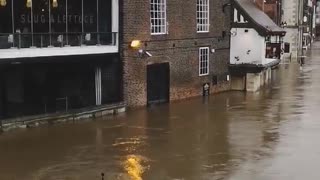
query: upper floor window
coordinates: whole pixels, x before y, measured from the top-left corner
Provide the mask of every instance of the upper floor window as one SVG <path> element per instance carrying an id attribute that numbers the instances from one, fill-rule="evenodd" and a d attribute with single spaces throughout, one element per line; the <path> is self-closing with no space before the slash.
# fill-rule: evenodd
<path id="1" fill-rule="evenodd" d="M 197 32 L 209 32 L 209 0 L 197 0 Z"/>
<path id="2" fill-rule="evenodd" d="M 201 76 L 208 75 L 209 73 L 209 47 L 201 47 L 203 48 L 199 48 L 199 76 Z"/>
<path id="3" fill-rule="evenodd" d="M 112 1 L 100 0 L 17 0 L 0 0 L 0 15 L 1 19 L 0 24 L 0 49 L 5 49 L 13 47 L 22 48 L 36 47 L 40 48 L 49 47 L 77 46 L 86 45 L 114 45 L 116 32 L 112 33 Z M 1 4 L 1 1 L 6 2 Z"/>
<path id="4" fill-rule="evenodd" d="M 151 10 L 150 8 L 151 18 L 151 34 L 155 35 L 160 34 L 165 34 L 166 32 L 166 0 L 150 0 Z"/>

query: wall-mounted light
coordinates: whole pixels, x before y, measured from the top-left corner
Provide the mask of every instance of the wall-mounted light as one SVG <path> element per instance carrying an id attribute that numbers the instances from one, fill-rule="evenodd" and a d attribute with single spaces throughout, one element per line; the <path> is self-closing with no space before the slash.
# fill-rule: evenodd
<path id="1" fill-rule="evenodd" d="M 0 0 L 0 6 L 4 7 L 4 5 L 5 7 L 7 3 L 6 0 Z"/>
<path id="2" fill-rule="evenodd" d="M 233 4 L 229 3 L 227 3 L 223 5 L 222 9 L 223 13 L 225 12 L 225 8 L 228 6 L 232 7 L 230 6 Z"/>
<path id="3" fill-rule="evenodd" d="M 283 27 L 281 28 L 287 27 L 287 22 L 285 21 L 286 22 L 281 22 L 280 26 Z"/>
<path id="4" fill-rule="evenodd" d="M 11 33 L 8 37 L 8 43 L 13 43 L 14 42 L 14 38 L 12 34 Z"/>
<path id="5" fill-rule="evenodd" d="M 142 58 L 145 57 L 152 57 L 153 55 L 149 52 L 141 48 L 142 44 L 143 43 L 139 40 L 133 40 L 132 42 L 131 40 L 130 47 L 131 48 L 135 50 L 138 50 L 138 57 Z"/>
<path id="6" fill-rule="evenodd" d="M 59 35 L 57 38 L 57 42 L 62 43 L 63 43 L 63 35 Z"/>
<path id="7" fill-rule="evenodd" d="M 139 40 L 133 40 L 130 45 L 131 48 L 136 49 L 140 48 L 141 46 L 141 41 Z"/>
<path id="8" fill-rule="evenodd" d="M 85 40 L 87 41 L 91 41 L 91 34 L 89 33 L 88 32 L 85 36 Z"/>
<path id="9" fill-rule="evenodd" d="M 32 0 L 27 0 L 26 5 L 27 8 L 31 8 L 32 4 Z"/>
<path id="10" fill-rule="evenodd" d="M 149 52 L 145 50 L 141 49 L 139 49 L 138 54 L 139 57 L 141 58 L 146 56 L 147 57 L 152 57 L 153 55 Z"/>
<path id="11" fill-rule="evenodd" d="M 58 1 L 57 0 L 53 0 L 52 5 L 53 8 L 57 8 L 58 6 Z"/>

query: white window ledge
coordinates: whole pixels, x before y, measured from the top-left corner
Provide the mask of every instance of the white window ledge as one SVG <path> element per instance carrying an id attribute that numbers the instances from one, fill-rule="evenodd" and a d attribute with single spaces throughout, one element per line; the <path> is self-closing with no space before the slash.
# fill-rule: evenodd
<path id="1" fill-rule="evenodd" d="M 113 53 L 118 53 L 118 46 L 112 46 L 102 45 L 100 46 L 88 46 L 66 47 L 60 47 L 62 48 L 57 47 L 39 48 L 13 49 L 0 49 L 0 59 L 24 58 L 40 57 L 61 56 L 82 55 L 98 54 Z"/>
<path id="2" fill-rule="evenodd" d="M 276 58 L 265 58 L 265 62 L 264 60 L 263 65 L 268 64 L 279 60 Z"/>

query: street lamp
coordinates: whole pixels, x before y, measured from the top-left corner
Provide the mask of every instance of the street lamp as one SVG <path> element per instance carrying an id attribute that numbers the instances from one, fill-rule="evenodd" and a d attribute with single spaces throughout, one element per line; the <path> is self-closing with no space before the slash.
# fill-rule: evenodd
<path id="1" fill-rule="evenodd" d="M 26 5 L 27 8 L 31 8 L 32 4 L 32 0 L 27 0 Z"/>
<path id="2" fill-rule="evenodd" d="M 285 21 L 286 22 L 281 22 L 281 24 L 280 24 L 282 28 L 288 27 L 287 26 L 287 22 Z"/>
<path id="3" fill-rule="evenodd" d="M 51 0 L 49 0 L 48 6 L 49 16 L 49 47 L 53 46 L 52 45 L 52 29 L 51 25 L 52 27 L 51 12 Z M 58 6 L 58 2 L 57 0 L 53 0 L 52 3 L 52 8 L 57 8 Z M 66 14 L 67 17 L 67 12 Z M 66 10 L 67 11 L 67 7 Z M 67 3 L 66 4 L 67 6 Z"/>
<path id="4" fill-rule="evenodd" d="M 31 47 L 33 47 L 34 43 L 34 36 L 33 31 L 34 33 L 33 29 L 34 31 L 33 27 L 34 29 L 33 18 L 34 18 L 33 15 L 33 4 L 32 0 L 27 0 L 26 5 L 27 8 L 30 8 L 31 18 Z"/>
<path id="5" fill-rule="evenodd" d="M 4 7 L 4 5 L 5 7 L 7 3 L 6 0 L 0 0 L 0 6 Z"/>
<path id="6" fill-rule="evenodd" d="M 58 1 L 57 0 L 53 0 L 52 5 L 53 8 L 57 8 L 58 6 Z"/>
<path id="7" fill-rule="evenodd" d="M 134 49 L 139 49 L 141 46 L 141 41 L 139 40 L 133 40 L 130 45 L 131 48 Z"/>
<path id="8" fill-rule="evenodd" d="M 303 21 L 306 23 L 308 20 L 307 16 L 304 16 Z"/>

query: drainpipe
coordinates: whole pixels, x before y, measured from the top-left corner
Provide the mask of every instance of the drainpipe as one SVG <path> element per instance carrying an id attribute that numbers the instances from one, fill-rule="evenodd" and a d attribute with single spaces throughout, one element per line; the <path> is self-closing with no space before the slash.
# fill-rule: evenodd
<path id="1" fill-rule="evenodd" d="M 302 1 L 298 0 L 298 18 L 297 20 L 299 37 L 298 42 L 298 57 L 302 55 L 303 50 L 302 45 L 302 35 L 301 28 L 302 30 L 301 23 L 301 2 Z M 302 3 L 303 5 L 303 2 Z"/>
<path id="2" fill-rule="evenodd" d="M 1 108 L 0 112 L 1 110 L 0 121 L 0 135 L 3 131 L 3 121 L 2 123 L 4 116 L 3 116 L 4 114 L 4 108 L 5 110 L 4 106 L 5 102 L 3 101 L 5 101 L 4 94 L 5 90 L 4 90 L 5 88 L 3 87 L 4 85 L 3 86 L 4 82 L 3 84 L 4 80 L 3 79 L 4 73 L 1 73 L 0 82 L 1 89 L 0 92 L 1 90 L 0 95 L 0 107 L 1 105 L 0 109 Z M 1 70 L 2 72 L 2 67 Z"/>
<path id="3" fill-rule="evenodd" d="M 281 0 L 278 0 L 277 3 L 278 8 L 277 12 L 278 10 L 277 15 L 277 24 L 280 25 L 282 17 L 282 4 Z"/>

